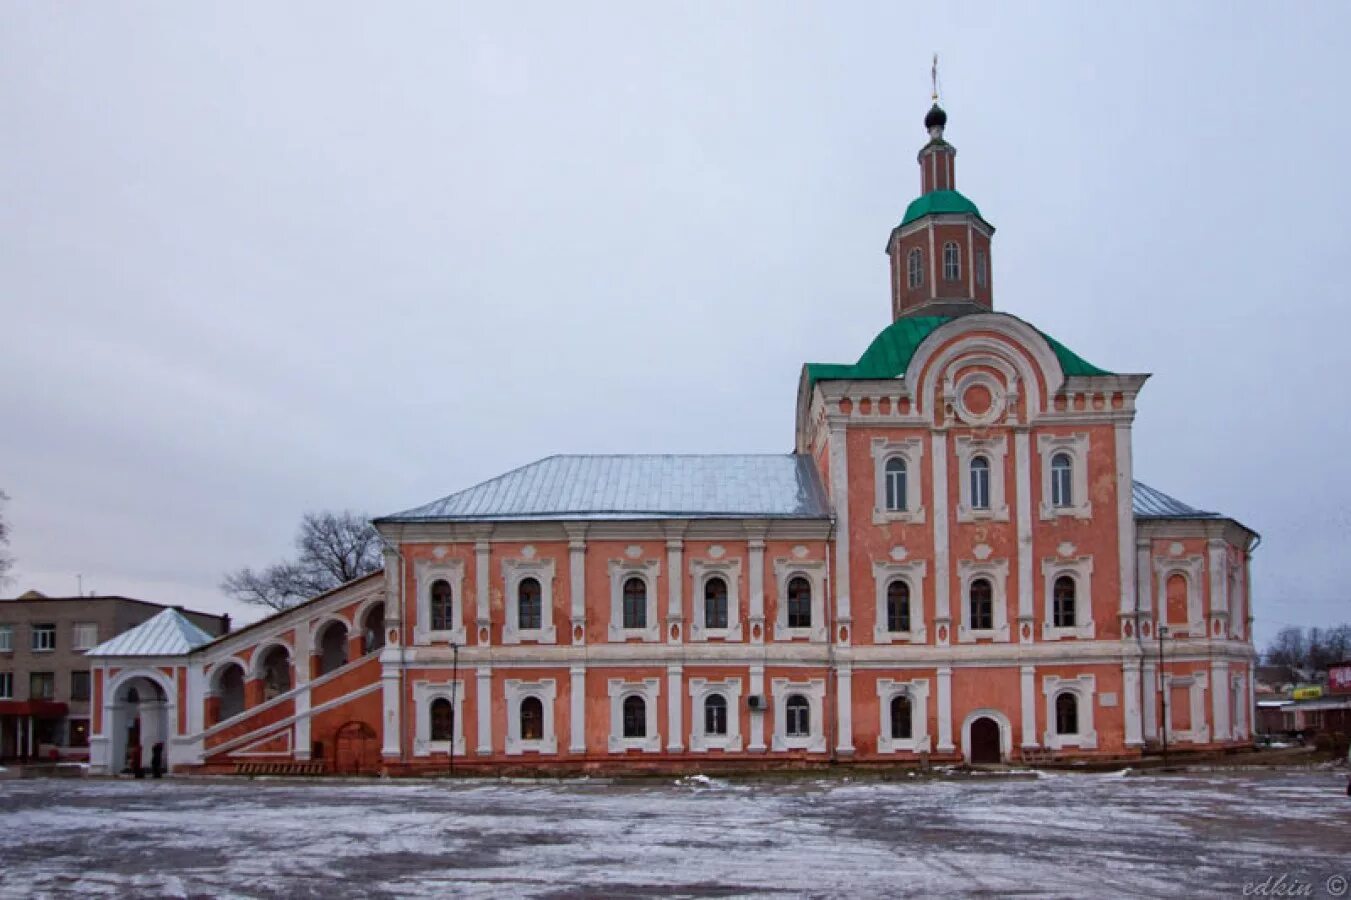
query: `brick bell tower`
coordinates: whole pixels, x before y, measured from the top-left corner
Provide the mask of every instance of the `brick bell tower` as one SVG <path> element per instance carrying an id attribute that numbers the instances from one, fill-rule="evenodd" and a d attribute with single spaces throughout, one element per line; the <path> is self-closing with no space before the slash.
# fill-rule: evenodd
<path id="1" fill-rule="evenodd" d="M 943 138 L 948 116 L 938 103 L 936 90 L 933 103 L 923 122 L 930 139 L 917 154 L 921 173 L 921 195 L 910 203 L 900 224 L 894 228 L 885 247 L 891 263 L 892 320 L 911 315 L 955 315 L 992 310 L 992 278 L 991 241 L 995 228 L 982 218 L 975 204 L 956 190 L 955 175 L 956 148 Z"/>

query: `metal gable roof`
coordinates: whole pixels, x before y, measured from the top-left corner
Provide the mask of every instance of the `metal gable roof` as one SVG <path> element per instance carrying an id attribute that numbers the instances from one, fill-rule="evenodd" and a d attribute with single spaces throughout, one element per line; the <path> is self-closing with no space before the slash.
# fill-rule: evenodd
<path id="1" fill-rule="evenodd" d="M 795 454 L 681 455 L 560 455 L 548 457 L 434 502 L 385 517 L 376 521 L 401 522 L 456 520 L 535 520 L 695 518 L 829 518 L 830 512 L 814 464 L 807 456 Z"/>
<path id="2" fill-rule="evenodd" d="M 1219 519 L 1224 517 L 1219 513 L 1199 510 L 1141 482 L 1134 481 L 1132 487 L 1132 503 L 1134 516 L 1141 518 L 1160 518 Z"/>
<path id="3" fill-rule="evenodd" d="M 195 625 L 174 609 L 166 609 L 137 626 L 89 650 L 87 656 L 118 657 L 149 656 L 177 656 L 186 654 L 199 647 L 216 639 Z"/>

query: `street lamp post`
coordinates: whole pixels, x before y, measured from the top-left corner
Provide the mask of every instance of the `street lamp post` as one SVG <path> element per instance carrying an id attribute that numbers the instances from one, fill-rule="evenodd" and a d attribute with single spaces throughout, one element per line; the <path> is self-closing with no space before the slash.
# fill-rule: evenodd
<path id="1" fill-rule="evenodd" d="M 451 687 L 451 731 L 449 737 L 449 776 L 454 776 L 454 762 L 455 740 L 456 733 L 461 723 L 458 722 L 457 696 L 458 680 L 458 656 L 459 644 L 452 642 L 451 646 L 453 653 L 452 680 Z"/>
<path id="2" fill-rule="evenodd" d="M 1168 626 L 1160 625 L 1157 630 L 1158 636 L 1160 693 L 1162 706 L 1161 733 L 1162 737 L 1162 749 L 1164 765 L 1168 764 L 1168 730 L 1169 726 L 1168 709 L 1169 693 L 1170 689 L 1164 669 L 1165 639 L 1168 634 Z"/>

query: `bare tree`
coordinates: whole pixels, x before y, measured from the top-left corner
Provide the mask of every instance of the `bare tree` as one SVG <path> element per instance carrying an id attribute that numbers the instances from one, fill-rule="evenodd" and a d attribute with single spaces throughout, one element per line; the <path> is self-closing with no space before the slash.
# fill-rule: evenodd
<path id="1" fill-rule="evenodd" d="M 1344 624 L 1329 628 L 1312 627 L 1307 629 L 1291 626 L 1282 628 L 1266 649 L 1265 660 L 1268 664 L 1283 665 L 1314 673 L 1326 670 L 1331 665 L 1351 658 L 1351 625 Z"/>
<path id="2" fill-rule="evenodd" d="M 382 564 L 380 538 L 365 516 L 351 511 L 307 513 L 303 516 L 295 542 L 299 554 L 296 560 L 277 563 L 258 571 L 245 567 L 226 574 L 222 582 L 222 590 L 241 602 L 267 607 L 278 611 L 290 608 L 310 598 L 378 570 Z"/>
<path id="3" fill-rule="evenodd" d="M 1302 668 L 1305 664 L 1308 649 L 1303 629 L 1295 626 L 1288 626 L 1282 628 L 1268 646 L 1264 657 L 1268 664 Z"/>
<path id="4" fill-rule="evenodd" d="M 7 549 L 10 542 L 10 526 L 3 514 L 3 504 L 9 500 L 8 495 L 0 489 L 0 586 L 9 582 L 9 573 L 13 567 L 14 561 L 12 554 Z"/>

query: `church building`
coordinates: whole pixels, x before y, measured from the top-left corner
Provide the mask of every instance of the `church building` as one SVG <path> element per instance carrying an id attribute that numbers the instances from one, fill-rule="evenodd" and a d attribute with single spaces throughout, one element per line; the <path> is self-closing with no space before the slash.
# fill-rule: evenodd
<path id="1" fill-rule="evenodd" d="M 95 650 L 91 757 L 96 770 L 121 771 L 135 743 L 158 742 L 174 771 L 394 773 L 772 768 L 849 761 L 862 764 L 977 763 L 1136 758 L 1166 741 L 1173 751 L 1209 751 L 1251 744 L 1252 672 L 1250 557 L 1258 535 L 1229 517 L 1196 509 L 1134 479 L 1131 424 L 1148 375 L 1105 371 L 995 303 L 994 228 L 956 187 L 956 149 L 945 139 L 946 113 L 934 103 L 918 157 L 921 190 L 887 238 L 891 320 L 854 363 L 806 363 L 799 378 L 792 452 L 760 455 L 609 455 L 549 457 L 437 500 L 374 521 L 387 546 L 383 570 L 215 640 L 170 611 Z"/>

